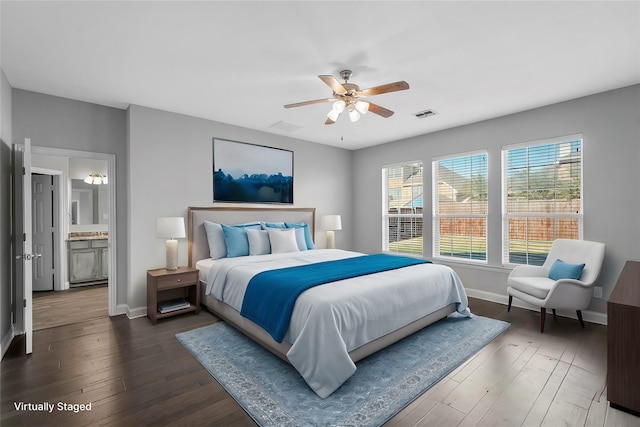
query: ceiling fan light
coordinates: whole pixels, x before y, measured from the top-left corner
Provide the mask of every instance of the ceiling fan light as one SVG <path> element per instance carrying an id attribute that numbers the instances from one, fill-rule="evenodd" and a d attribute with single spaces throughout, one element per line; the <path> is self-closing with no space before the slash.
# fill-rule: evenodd
<path id="1" fill-rule="evenodd" d="M 355 108 L 359 113 L 363 115 L 366 114 L 369 109 L 369 103 L 365 101 L 357 101 L 355 104 Z"/>
<path id="2" fill-rule="evenodd" d="M 328 118 L 335 122 L 339 116 L 340 114 L 340 112 L 336 111 L 334 107 L 332 110 L 331 109 L 327 115 Z"/>
<path id="3" fill-rule="evenodd" d="M 359 120 L 360 119 L 360 115 L 356 109 L 353 109 L 349 111 L 349 117 L 351 122 L 355 122 Z"/>
<path id="4" fill-rule="evenodd" d="M 342 100 L 337 100 L 333 105 L 333 110 L 337 112 L 339 114 L 345 109 L 346 103 Z"/>

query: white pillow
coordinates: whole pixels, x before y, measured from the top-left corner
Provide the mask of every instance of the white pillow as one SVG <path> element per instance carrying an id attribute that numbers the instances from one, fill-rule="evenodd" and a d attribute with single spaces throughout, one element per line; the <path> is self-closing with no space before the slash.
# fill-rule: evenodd
<path id="1" fill-rule="evenodd" d="M 248 229 L 247 227 L 246 231 L 248 239 L 249 245 L 249 255 L 260 255 L 267 254 L 271 253 L 271 248 L 269 236 L 268 232 L 266 230 Z"/>
<path id="2" fill-rule="evenodd" d="M 227 250 L 223 232 L 222 228 L 220 224 L 205 220 L 204 225 L 207 237 L 208 244 L 210 251 L 210 258 L 215 259 L 223 258 L 227 256 Z"/>
<path id="3" fill-rule="evenodd" d="M 275 254 L 280 253 L 297 252 L 299 251 L 295 235 L 295 229 L 268 229 L 267 232 L 268 232 L 271 245 L 271 252 Z"/>

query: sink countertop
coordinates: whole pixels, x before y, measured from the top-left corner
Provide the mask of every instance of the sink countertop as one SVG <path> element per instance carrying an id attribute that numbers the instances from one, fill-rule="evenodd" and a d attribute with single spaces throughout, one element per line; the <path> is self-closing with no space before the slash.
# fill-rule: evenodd
<path id="1" fill-rule="evenodd" d="M 72 241 L 93 240 L 104 240 L 108 239 L 108 235 L 105 234 L 88 232 L 89 233 L 70 233 L 69 238 L 68 236 L 67 241 Z"/>

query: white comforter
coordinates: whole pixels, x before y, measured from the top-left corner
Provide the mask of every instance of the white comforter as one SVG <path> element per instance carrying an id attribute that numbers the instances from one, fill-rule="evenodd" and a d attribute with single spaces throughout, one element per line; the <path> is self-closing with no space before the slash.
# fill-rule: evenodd
<path id="1" fill-rule="evenodd" d="M 450 267 L 434 264 L 421 264 L 408 267 L 330 283 L 309 289 L 299 296 L 295 304 L 290 325 L 284 340 L 293 344 L 286 356 L 309 385 L 321 397 L 327 397 L 355 372 L 356 366 L 350 358 L 348 352 L 406 325 L 451 303 L 457 303 L 457 312 L 469 316 L 466 293 L 457 274 Z M 332 249 L 320 249 L 311 251 L 220 259 L 215 262 L 207 275 L 206 294 L 211 295 L 240 311 L 245 290 L 251 277 L 260 271 L 363 255 L 359 253 Z"/>

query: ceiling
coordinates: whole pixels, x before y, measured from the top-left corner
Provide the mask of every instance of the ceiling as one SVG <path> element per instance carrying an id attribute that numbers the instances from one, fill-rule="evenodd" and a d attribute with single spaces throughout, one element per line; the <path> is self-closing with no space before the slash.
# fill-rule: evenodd
<path id="1" fill-rule="evenodd" d="M 35 2 L 1 1 L 1 65 L 12 87 L 120 108 L 133 104 L 199 117 L 294 138 L 351 149 L 356 149 L 458 126 L 621 87 L 640 83 L 640 1 L 494 2 L 432 1 L 252 2 L 243 1 Z M 335 125 L 324 125 L 331 103 L 284 109 L 283 104 L 330 97 L 332 91 L 317 76 L 321 74 L 338 75 L 345 67 L 354 71 L 350 81 L 366 88 L 400 80 L 408 81 L 410 89 L 369 98 L 396 113 L 388 119 L 369 113 L 353 124 L 343 114 Z M 437 115 L 418 120 L 413 114 L 426 109 L 433 109 Z"/>

